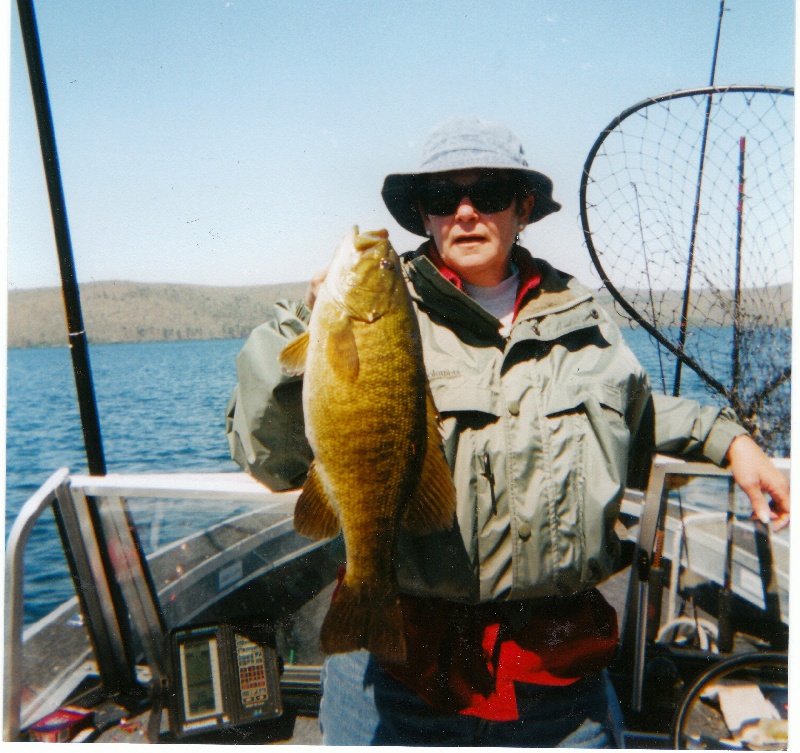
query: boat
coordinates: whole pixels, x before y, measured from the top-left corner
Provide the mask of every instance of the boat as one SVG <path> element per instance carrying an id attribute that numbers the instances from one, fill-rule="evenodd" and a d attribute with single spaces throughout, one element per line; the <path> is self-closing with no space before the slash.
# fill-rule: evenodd
<path id="1" fill-rule="evenodd" d="M 294 532 L 293 513 L 299 491 L 274 492 L 243 473 L 114 474 L 105 472 L 77 292 L 67 230 L 62 228 L 59 252 L 71 283 L 64 286 L 90 474 L 59 469 L 28 499 L 10 529 L 6 544 L 4 626 L 3 740 L 8 741 L 262 743 L 318 744 L 321 662 L 318 635 L 344 556 L 341 540 L 311 541 Z M 789 540 L 747 517 L 725 468 L 656 456 L 645 492 L 626 489 L 616 527 L 622 548 L 618 572 L 599 587 L 618 611 L 621 639 L 610 673 L 621 701 L 625 723 L 622 744 L 626 747 L 786 747 L 789 598 Z M 25 626 L 24 557 L 37 520 L 53 512 L 76 594 L 45 616 Z M 744 703 L 726 700 L 734 690 L 763 702 L 756 716 L 733 720 Z M 18 0 L 26 44 L 37 38 L 29 0 Z M 57 160 L 48 160 L 51 180 L 58 182 Z M 775 464 L 789 477 L 789 459 L 778 459 Z M 47 116 L 46 87 L 39 105 Z"/>
<path id="2" fill-rule="evenodd" d="M 298 491 L 273 493 L 244 473 L 74 475 L 61 468 L 27 501 L 10 531 L 6 551 L 4 740 L 41 739 L 43 720 L 62 718 L 64 709 L 80 709 L 82 724 L 65 727 L 83 741 L 132 742 L 187 739 L 195 742 L 274 741 L 315 744 L 321 741 L 315 718 L 320 700 L 318 633 L 344 553 L 338 541 L 313 542 L 296 534 L 291 520 Z M 729 484 L 728 472 L 711 465 L 656 456 L 647 493 L 627 492 L 617 528 L 624 546 L 620 571 L 600 587 L 620 613 L 622 639 L 612 675 L 626 713 L 626 747 L 673 747 L 671 726 L 681 691 L 727 658 L 785 651 L 788 632 L 788 541 L 776 539 L 759 550 L 754 523 L 744 518 L 734 522 L 730 624 L 736 646 L 720 654 L 720 602 L 725 589 L 727 513 L 705 510 L 690 499 L 692 484 Z M 250 716 L 219 695 L 206 713 L 190 712 L 193 690 L 186 683 L 187 666 L 178 660 L 181 645 L 206 642 L 229 630 L 261 647 L 273 673 L 270 711 Z M 35 522 L 47 509 L 54 509 L 75 580 L 76 596 L 45 617 L 23 629 L 24 550 Z M 167 529 L 170 510 L 185 518 L 188 504 L 200 522 L 196 531 L 161 543 L 153 531 Z M 227 644 L 219 659 L 218 691 L 235 692 L 221 680 L 236 662 L 235 644 Z M 669 667 L 675 696 L 668 702 L 651 675 Z M 215 513 L 221 522 L 206 527 L 199 512 Z M 788 475 L 789 463 L 781 460 L 779 467 Z"/>

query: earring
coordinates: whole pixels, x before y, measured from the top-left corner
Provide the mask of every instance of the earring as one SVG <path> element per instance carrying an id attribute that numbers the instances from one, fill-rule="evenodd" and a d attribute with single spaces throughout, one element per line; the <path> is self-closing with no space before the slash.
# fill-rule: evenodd
<path id="1" fill-rule="evenodd" d="M 431 236 L 431 231 L 430 229 L 426 229 L 425 232 L 426 236 L 430 238 Z"/>

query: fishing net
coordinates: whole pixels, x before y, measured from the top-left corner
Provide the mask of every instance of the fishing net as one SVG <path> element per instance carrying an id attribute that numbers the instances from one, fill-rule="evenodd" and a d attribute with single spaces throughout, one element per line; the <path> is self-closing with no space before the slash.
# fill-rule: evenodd
<path id="1" fill-rule="evenodd" d="M 650 373 L 655 386 L 678 395 L 688 367 L 701 378 L 705 386 L 728 403 L 765 448 L 779 455 L 788 455 L 790 414 L 793 157 L 793 89 L 736 86 L 681 91 L 641 102 L 614 119 L 597 139 L 587 159 L 581 184 L 581 220 L 590 254 L 620 313 L 647 330 L 658 353 L 657 373 Z"/>

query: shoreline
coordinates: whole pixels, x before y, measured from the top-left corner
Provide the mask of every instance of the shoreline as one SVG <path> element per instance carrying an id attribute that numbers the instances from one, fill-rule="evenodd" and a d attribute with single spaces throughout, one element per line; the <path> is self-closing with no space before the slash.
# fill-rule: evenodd
<path id="1" fill-rule="evenodd" d="M 165 283 L 145 283 L 111 281 L 87 283 L 80 286 L 83 314 L 90 345 L 126 343 L 220 340 L 246 338 L 255 327 L 269 319 L 274 303 L 281 299 L 303 299 L 308 283 L 304 281 L 241 287 L 222 287 Z M 7 349 L 68 347 L 61 288 L 38 288 L 10 291 L 8 295 Z M 709 315 L 716 299 L 703 291 L 696 291 L 689 326 L 693 328 L 707 325 L 715 319 Z M 640 326 L 619 313 L 617 304 L 607 290 L 595 291 L 598 302 L 621 328 L 636 328 Z M 791 283 L 777 287 L 769 299 L 787 301 L 784 311 L 791 308 Z M 678 310 L 681 295 L 673 290 L 662 303 L 662 311 Z M 749 296 L 744 296 L 745 314 L 761 315 L 760 304 L 754 302 L 748 307 Z M 791 314 L 776 326 L 791 327 Z M 636 291 L 631 291 L 627 300 L 635 300 Z M 724 322 L 716 322 L 711 326 L 727 326 Z"/>

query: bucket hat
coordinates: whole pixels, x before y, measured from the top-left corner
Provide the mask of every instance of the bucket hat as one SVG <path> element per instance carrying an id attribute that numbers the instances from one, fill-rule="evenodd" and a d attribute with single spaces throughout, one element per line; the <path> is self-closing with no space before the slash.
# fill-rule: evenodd
<path id="1" fill-rule="evenodd" d="M 527 223 L 535 222 L 560 209 L 561 205 L 552 198 L 552 180 L 544 174 L 529 168 L 521 142 L 515 134 L 502 124 L 473 118 L 452 118 L 435 127 L 425 143 L 419 168 L 415 172 L 390 174 L 385 178 L 381 195 L 390 213 L 402 227 L 417 235 L 426 236 L 425 229 L 417 202 L 418 188 L 423 177 L 435 173 L 472 168 L 513 170 L 522 177 L 536 198 Z"/>

